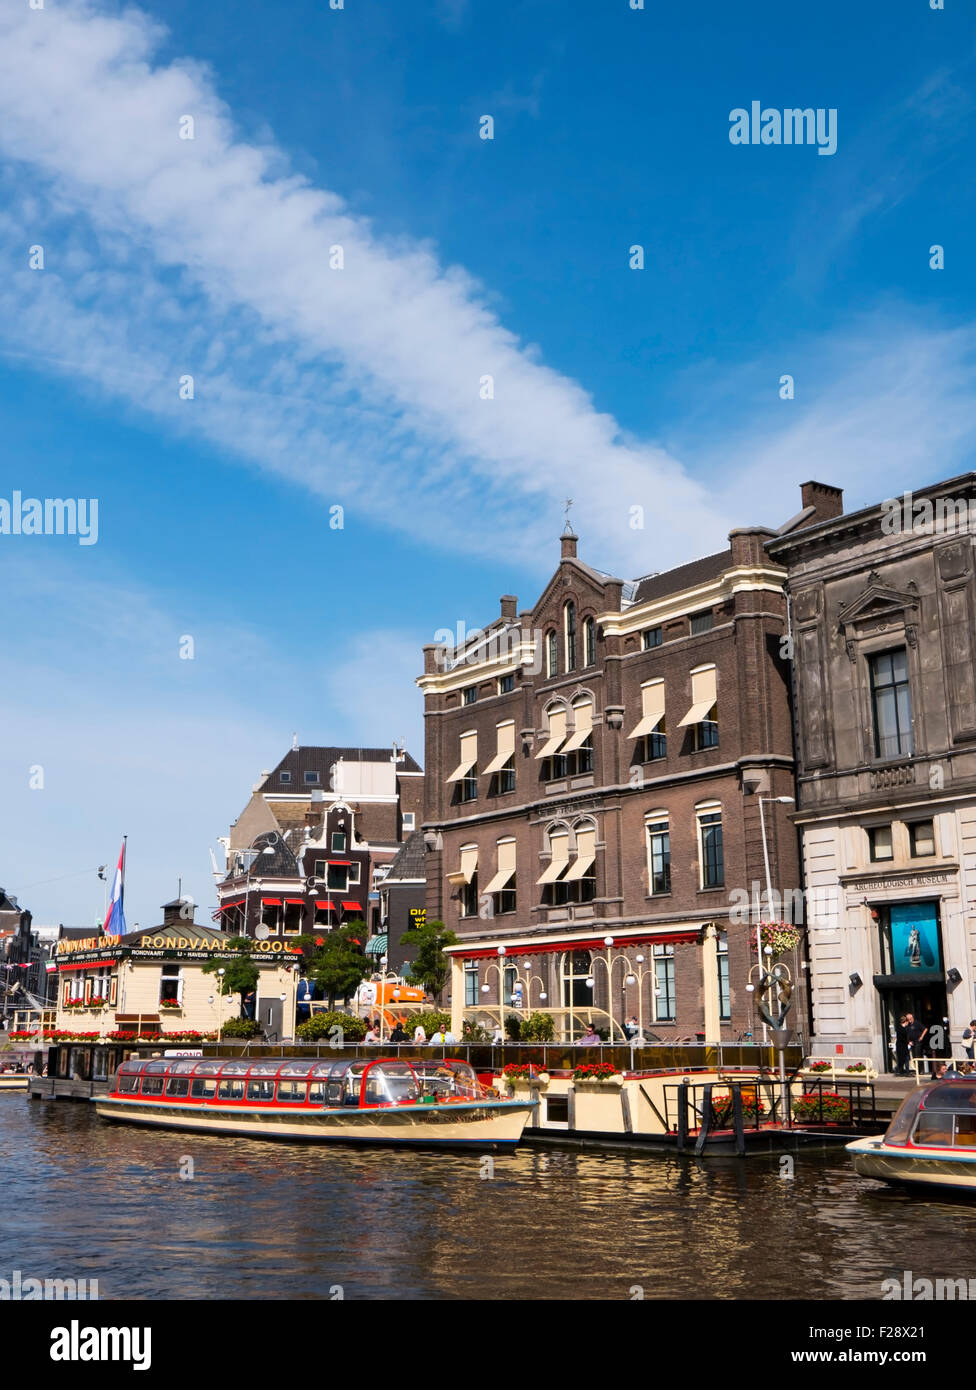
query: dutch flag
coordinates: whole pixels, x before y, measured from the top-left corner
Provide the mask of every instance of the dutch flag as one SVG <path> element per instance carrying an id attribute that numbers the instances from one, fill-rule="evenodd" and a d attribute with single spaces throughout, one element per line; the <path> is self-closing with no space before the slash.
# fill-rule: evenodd
<path id="1" fill-rule="evenodd" d="M 103 934 L 107 936 L 123 936 L 126 932 L 126 927 L 123 909 L 125 857 L 125 840 L 123 840 L 117 867 L 113 882 L 108 909 L 102 929 Z"/>

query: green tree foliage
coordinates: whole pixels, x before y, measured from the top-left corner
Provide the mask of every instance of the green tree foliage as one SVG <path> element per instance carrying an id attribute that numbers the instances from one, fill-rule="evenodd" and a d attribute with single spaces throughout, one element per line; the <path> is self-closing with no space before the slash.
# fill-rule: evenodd
<path id="1" fill-rule="evenodd" d="M 220 995 L 240 994 L 242 1006 L 245 994 L 256 989 L 260 972 L 250 956 L 256 942 L 246 937 L 235 937 L 228 943 L 229 947 L 241 953 L 236 957 L 229 959 L 225 957 L 209 959 L 202 967 L 202 973 L 215 974 L 222 969 L 224 974 L 218 976 Z"/>
<path id="2" fill-rule="evenodd" d="M 444 955 L 444 948 L 458 943 L 458 938 L 454 932 L 446 928 L 442 921 L 432 920 L 417 928 L 411 929 L 401 937 L 400 944 L 410 946 L 414 954 L 409 970 L 408 979 L 413 983 L 422 984 L 429 994 L 437 995 L 443 990 L 450 968 L 449 958 Z"/>
<path id="3" fill-rule="evenodd" d="M 331 1011 L 337 998 L 346 999 L 355 992 L 361 982 L 372 971 L 372 961 L 364 954 L 363 947 L 369 933 L 364 921 L 358 920 L 341 927 L 317 934 L 295 938 L 294 944 L 302 949 L 305 960 L 305 973 L 325 993 Z"/>

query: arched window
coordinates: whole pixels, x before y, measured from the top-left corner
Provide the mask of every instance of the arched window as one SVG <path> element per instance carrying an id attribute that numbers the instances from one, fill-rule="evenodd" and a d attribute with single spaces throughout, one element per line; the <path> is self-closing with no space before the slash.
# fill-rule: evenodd
<path id="1" fill-rule="evenodd" d="M 564 608 L 565 650 L 565 668 L 567 672 L 575 670 L 577 665 L 576 614 L 575 602 L 569 601 Z"/>
<path id="2" fill-rule="evenodd" d="M 587 617 L 583 622 L 584 645 L 584 663 L 587 668 L 596 664 L 595 631 L 595 623 L 593 617 Z"/>
<path id="3" fill-rule="evenodd" d="M 546 643 L 546 673 L 547 677 L 554 677 L 558 672 L 558 658 L 557 635 L 554 629 L 547 634 Z"/>

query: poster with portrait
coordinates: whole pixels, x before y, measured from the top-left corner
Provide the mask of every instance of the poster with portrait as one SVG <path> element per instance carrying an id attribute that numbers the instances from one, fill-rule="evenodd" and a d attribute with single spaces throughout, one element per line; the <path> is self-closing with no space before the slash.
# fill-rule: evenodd
<path id="1" fill-rule="evenodd" d="M 936 971 L 941 969 L 941 958 L 936 903 L 923 902 L 916 904 L 899 904 L 891 906 L 890 913 L 892 968 L 896 974 L 907 974 L 916 971 Z"/>

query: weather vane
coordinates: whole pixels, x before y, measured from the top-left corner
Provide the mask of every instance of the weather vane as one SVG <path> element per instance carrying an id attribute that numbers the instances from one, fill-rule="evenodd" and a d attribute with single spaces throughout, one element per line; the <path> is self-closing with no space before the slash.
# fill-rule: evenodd
<path id="1" fill-rule="evenodd" d="M 570 498 L 565 501 L 565 524 L 568 529 L 570 526 L 570 510 L 573 504 L 573 499 Z"/>

